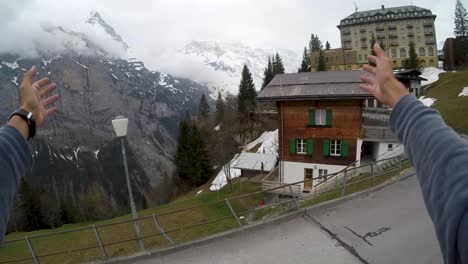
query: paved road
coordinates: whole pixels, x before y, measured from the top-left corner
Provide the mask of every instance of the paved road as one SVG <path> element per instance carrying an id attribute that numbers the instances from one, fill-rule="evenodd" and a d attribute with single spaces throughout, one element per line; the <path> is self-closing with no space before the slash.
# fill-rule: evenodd
<path id="1" fill-rule="evenodd" d="M 394 264 L 403 263 L 444 263 L 435 236 L 433 225 L 425 209 L 416 176 L 413 176 L 404 180 L 389 186 L 377 192 L 348 201 L 335 207 L 311 213 L 314 219 L 320 222 L 325 228 L 338 235 L 338 238 L 355 249 L 358 254 L 369 263 L 390 263 Z"/>
<path id="2" fill-rule="evenodd" d="M 252 232 L 245 232 L 210 243 L 189 248 L 167 255 L 130 263 L 145 264 L 200 263 L 266 263 L 270 264 L 299 263 L 393 263 L 443 263 L 430 220 L 426 212 L 420 193 L 419 187 L 415 175 L 368 195 L 364 195 L 342 203 L 336 206 L 318 211 L 311 211 L 305 216 L 301 216 L 277 225 L 267 225 Z M 331 238 L 335 233 L 338 240 Z"/>

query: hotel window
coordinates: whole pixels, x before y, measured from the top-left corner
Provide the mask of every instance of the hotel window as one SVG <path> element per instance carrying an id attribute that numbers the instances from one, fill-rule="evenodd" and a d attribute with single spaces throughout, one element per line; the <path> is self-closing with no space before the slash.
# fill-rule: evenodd
<path id="1" fill-rule="evenodd" d="M 319 169 L 319 174 L 320 180 L 318 181 L 322 182 L 327 180 L 328 170 L 323 169 Z"/>
<path id="2" fill-rule="evenodd" d="M 434 49 L 431 47 L 429 47 L 428 50 L 428 55 L 430 56 L 434 56 Z"/>
<path id="3" fill-rule="evenodd" d="M 405 48 L 401 48 L 400 51 L 400 57 L 407 57 L 406 50 Z"/>
<path id="4" fill-rule="evenodd" d="M 419 48 L 419 56 L 426 56 L 426 53 L 424 48 Z"/>
<path id="5" fill-rule="evenodd" d="M 392 49 L 391 53 L 392 51 L 392 57 L 397 57 L 397 50 L 396 49 Z"/>

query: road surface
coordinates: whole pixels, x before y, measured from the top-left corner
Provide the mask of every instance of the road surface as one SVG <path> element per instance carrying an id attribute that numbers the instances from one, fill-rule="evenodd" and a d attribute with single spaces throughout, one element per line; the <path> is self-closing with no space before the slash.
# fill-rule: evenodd
<path id="1" fill-rule="evenodd" d="M 390 263 L 394 264 L 403 263 L 443 263 L 440 251 L 434 234 L 433 227 L 425 208 L 417 181 L 416 176 L 412 176 L 375 192 L 348 200 L 335 206 L 314 211 L 310 210 L 306 214 L 276 225 L 268 224 L 251 232 L 240 232 L 239 234 L 200 245 L 196 245 L 177 252 L 162 256 L 154 256 L 154 258 L 127 262 L 140 264 L 211 263 L 264 263 L 273 264 L 296 263 L 350 263 Z"/>

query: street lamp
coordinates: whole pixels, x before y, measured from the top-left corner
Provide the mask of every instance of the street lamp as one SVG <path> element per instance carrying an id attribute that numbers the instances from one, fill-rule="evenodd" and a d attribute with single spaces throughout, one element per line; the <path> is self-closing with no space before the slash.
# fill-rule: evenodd
<path id="1" fill-rule="evenodd" d="M 127 135 L 128 122 L 128 118 L 123 117 L 118 115 L 112 122 L 115 133 L 118 138 L 120 138 L 122 150 L 123 160 L 127 184 L 132 216 L 133 221 L 135 228 L 136 233 L 141 251 L 145 250 L 143 239 L 141 237 L 141 230 L 139 222 L 137 221 L 138 217 L 134 200 L 132 190 L 128 169 L 126 154 L 125 145 L 125 138 Z"/>

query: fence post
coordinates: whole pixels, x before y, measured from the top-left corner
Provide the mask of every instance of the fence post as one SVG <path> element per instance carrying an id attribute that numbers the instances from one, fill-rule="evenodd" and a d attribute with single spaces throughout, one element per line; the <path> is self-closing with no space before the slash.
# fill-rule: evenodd
<path id="1" fill-rule="evenodd" d="M 234 210 L 231 205 L 229 201 L 227 200 L 229 199 L 225 199 L 225 201 L 229 208 L 233 216 L 240 227 L 242 227 L 242 225 Z"/>
<path id="2" fill-rule="evenodd" d="M 343 183 L 343 187 L 341 195 L 342 198 L 345 194 L 346 190 L 347 172 L 347 170 L 345 170 L 344 173 Z"/>
<path id="3" fill-rule="evenodd" d="M 293 192 L 292 187 L 293 186 L 289 185 L 290 192 L 294 202 L 295 208 L 298 209 L 298 206 L 295 194 Z"/>
<path id="4" fill-rule="evenodd" d="M 372 186 L 375 186 L 375 181 L 374 168 L 374 164 L 373 162 L 369 165 L 371 165 L 371 172 L 372 182 Z"/>
<path id="5" fill-rule="evenodd" d="M 161 226 L 157 217 L 155 214 L 152 214 L 152 215 L 156 229 L 172 244 L 176 244 L 172 239 L 170 236 L 168 236 L 162 226 Z"/>
<path id="6" fill-rule="evenodd" d="M 108 258 L 107 251 L 106 253 L 105 248 L 103 244 L 100 236 L 96 225 L 93 225 L 93 229 L 96 237 L 96 239 L 99 245 L 101 252 L 103 256 L 103 257 L 107 259 Z"/>
<path id="7" fill-rule="evenodd" d="M 400 155 L 398 159 L 399 159 L 399 176 L 401 176 L 402 168 L 402 158 Z"/>
<path id="8" fill-rule="evenodd" d="M 35 264 L 40 264 L 39 260 L 34 250 L 31 242 L 29 237 L 27 236 L 26 235 L 25 239 L 28 246 L 30 252 L 33 258 Z"/>

